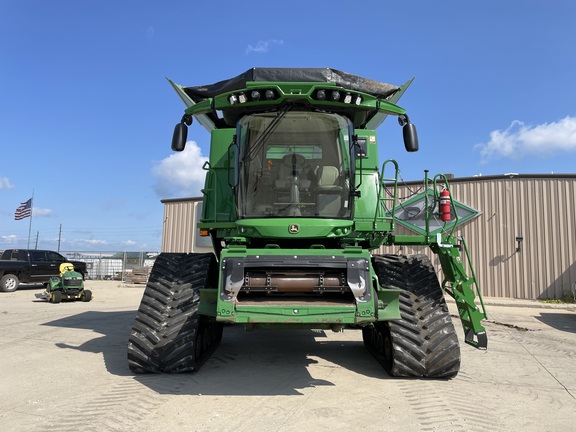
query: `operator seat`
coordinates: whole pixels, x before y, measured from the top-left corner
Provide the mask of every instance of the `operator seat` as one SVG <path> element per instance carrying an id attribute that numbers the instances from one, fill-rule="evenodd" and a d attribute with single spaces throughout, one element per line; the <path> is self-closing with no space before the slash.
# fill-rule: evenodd
<path id="1" fill-rule="evenodd" d="M 318 189 L 324 191 L 340 191 L 342 190 L 341 186 L 338 186 L 337 183 L 339 177 L 339 173 L 337 168 L 333 166 L 325 166 L 320 168 L 317 170 L 321 171 L 318 182 Z"/>
<path id="2" fill-rule="evenodd" d="M 342 206 L 342 192 L 343 188 L 339 184 L 339 170 L 334 166 L 324 166 L 322 167 L 318 167 L 316 174 L 319 178 L 316 190 L 318 198 L 318 215 L 326 217 L 337 217 Z"/>
<path id="3" fill-rule="evenodd" d="M 288 190 L 294 180 L 294 175 L 298 177 L 298 185 L 299 189 L 304 190 L 310 189 L 311 181 L 305 177 L 306 163 L 304 156 L 295 153 L 291 153 L 284 156 L 278 170 L 278 175 L 274 183 L 275 189 Z"/>

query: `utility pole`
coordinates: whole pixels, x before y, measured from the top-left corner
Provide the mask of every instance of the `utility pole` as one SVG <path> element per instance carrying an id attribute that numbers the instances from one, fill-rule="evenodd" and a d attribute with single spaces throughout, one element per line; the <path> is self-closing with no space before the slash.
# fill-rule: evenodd
<path id="1" fill-rule="evenodd" d="M 60 224 L 59 226 L 59 230 L 58 247 L 57 251 L 59 254 L 60 250 L 61 236 L 62 228 L 62 224 Z"/>
<path id="2" fill-rule="evenodd" d="M 37 232 L 35 244 L 35 249 L 39 248 L 38 247 L 39 233 L 39 232 L 38 230 Z"/>

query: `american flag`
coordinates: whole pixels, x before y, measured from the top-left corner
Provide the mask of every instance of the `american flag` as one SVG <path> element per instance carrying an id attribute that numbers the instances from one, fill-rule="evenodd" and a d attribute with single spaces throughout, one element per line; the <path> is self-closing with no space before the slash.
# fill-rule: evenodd
<path id="1" fill-rule="evenodd" d="M 20 220 L 31 216 L 32 212 L 32 198 L 23 203 L 16 209 L 15 214 L 15 220 Z"/>

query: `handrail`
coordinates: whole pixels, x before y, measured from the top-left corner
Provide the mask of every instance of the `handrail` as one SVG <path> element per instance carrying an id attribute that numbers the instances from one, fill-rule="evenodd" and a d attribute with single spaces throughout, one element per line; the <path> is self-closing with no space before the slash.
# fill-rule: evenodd
<path id="1" fill-rule="evenodd" d="M 383 201 L 392 200 L 393 204 L 391 209 L 389 212 L 384 203 L 384 213 L 383 217 L 386 217 L 386 213 L 388 212 L 390 216 L 389 216 L 393 221 L 395 217 L 395 212 L 397 196 L 397 192 L 399 171 L 399 167 L 397 161 L 393 159 L 388 159 L 383 163 L 381 171 L 382 175 L 379 184 L 374 217 L 373 226 L 376 227 L 376 221 L 378 217 L 378 211 Z M 393 180 L 394 184 L 394 190 L 392 198 L 382 198 L 382 191 L 384 187 L 384 182 Z M 390 163 L 394 164 L 395 174 L 394 178 L 388 178 L 384 177 L 386 166 Z"/>

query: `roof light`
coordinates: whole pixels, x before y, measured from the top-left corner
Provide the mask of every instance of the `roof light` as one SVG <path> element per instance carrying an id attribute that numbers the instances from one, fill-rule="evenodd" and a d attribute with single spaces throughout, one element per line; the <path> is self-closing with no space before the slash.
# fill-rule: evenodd
<path id="1" fill-rule="evenodd" d="M 247 100 L 247 96 L 243 93 L 241 93 L 238 95 L 238 99 L 240 103 L 246 103 L 248 99 Z"/>
<path id="2" fill-rule="evenodd" d="M 340 95 L 339 91 L 334 90 L 336 91 L 332 91 L 331 97 L 333 101 L 338 101 L 340 99 Z"/>
<path id="3" fill-rule="evenodd" d="M 348 104 L 352 102 L 352 95 L 350 93 L 346 93 L 345 97 L 344 98 L 344 103 Z"/>
<path id="4" fill-rule="evenodd" d="M 237 95 L 234 94 L 229 97 L 229 103 L 232 105 L 236 104 L 237 102 L 238 104 L 238 99 Z"/>
<path id="5" fill-rule="evenodd" d="M 259 101 L 261 96 L 259 91 L 254 90 L 254 91 L 251 92 L 251 97 L 253 101 Z"/>
<path id="6" fill-rule="evenodd" d="M 325 90 L 321 89 L 322 90 L 318 90 L 316 94 L 316 99 L 318 100 L 322 100 L 322 101 L 326 99 L 326 94 Z"/>
<path id="7" fill-rule="evenodd" d="M 273 90 L 269 89 L 270 90 L 266 90 L 265 94 L 265 98 L 268 100 L 270 100 L 274 99 L 275 95 Z"/>
<path id="8" fill-rule="evenodd" d="M 356 95 L 354 99 L 354 103 L 357 105 L 360 105 L 362 102 L 362 97 L 360 95 Z"/>

